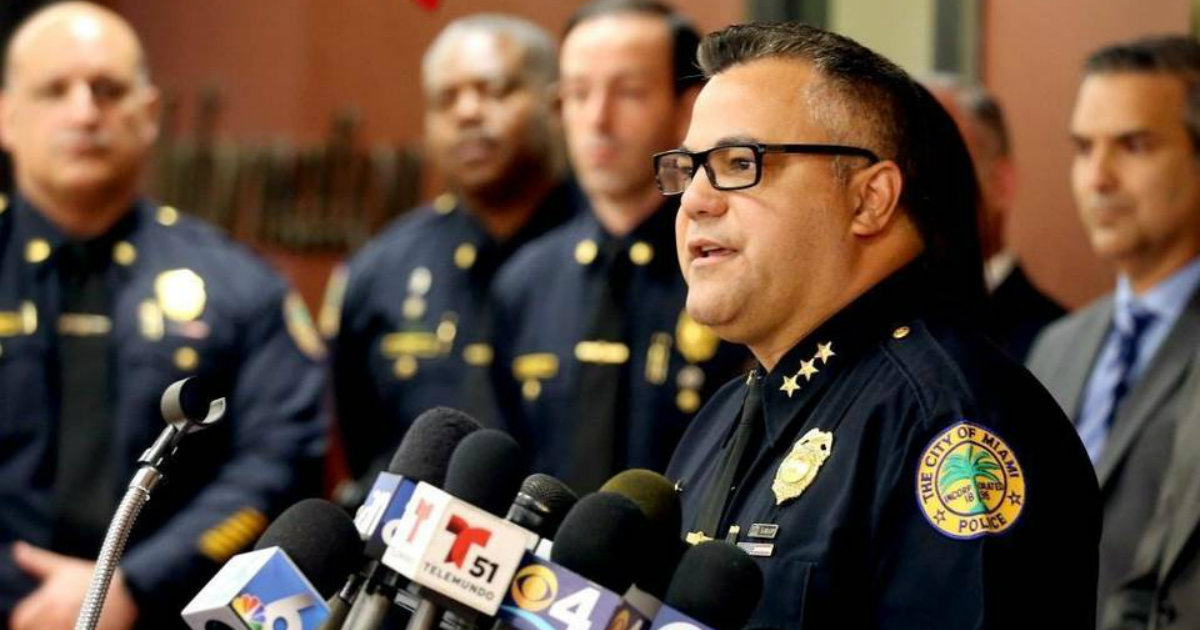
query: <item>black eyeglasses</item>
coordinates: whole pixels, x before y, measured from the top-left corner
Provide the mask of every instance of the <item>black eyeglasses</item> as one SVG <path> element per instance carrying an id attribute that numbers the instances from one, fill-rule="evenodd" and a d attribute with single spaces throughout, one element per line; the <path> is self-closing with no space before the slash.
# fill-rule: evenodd
<path id="1" fill-rule="evenodd" d="M 868 159 L 870 165 L 879 162 L 880 158 L 870 150 L 858 147 L 828 144 L 769 144 L 748 143 L 718 146 L 704 151 L 694 152 L 683 150 L 674 150 L 658 153 L 652 157 L 659 190 L 665 195 L 677 195 L 683 193 L 694 177 L 698 167 L 703 167 L 712 186 L 717 190 L 730 191 L 753 187 L 761 181 L 763 155 L 770 153 L 856 156 Z"/>

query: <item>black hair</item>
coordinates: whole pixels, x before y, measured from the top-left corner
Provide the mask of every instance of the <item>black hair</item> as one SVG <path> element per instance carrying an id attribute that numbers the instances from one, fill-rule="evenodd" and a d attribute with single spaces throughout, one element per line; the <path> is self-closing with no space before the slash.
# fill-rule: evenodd
<path id="1" fill-rule="evenodd" d="M 930 294 L 947 306 L 977 313 L 985 299 L 980 238 L 977 227 L 979 191 L 971 157 L 953 120 L 928 91 L 895 64 L 849 38 L 798 22 L 737 24 L 706 36 L 699 47 L 699 65 L 709 78 L 737 65 L 768 58 L 796 59 L 811 64 L 818 75 L 822 99 L 808 99 L 814 113 L 840 141 L 851 140 L 898 164 L 903 180 L 900 204 L 916 224 L 926 249 L 921 259 L 931 283 Z"/>

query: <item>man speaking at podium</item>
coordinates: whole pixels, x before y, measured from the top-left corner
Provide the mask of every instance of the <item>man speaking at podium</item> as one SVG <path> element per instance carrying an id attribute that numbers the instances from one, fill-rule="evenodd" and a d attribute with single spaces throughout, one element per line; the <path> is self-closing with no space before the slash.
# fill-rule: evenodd
<path id="1" fill-rule="evenodd" d="M 229 402 L 226 419 L 183 443 L 163 486 L 143 511 L 109 593 L 100 629 L 179 628 L 181 607 L 225 560 L 253 541 L 271 517 L 318 480 L 322 428 L 319 415 L 322 348 L 299 299 L 273 271 L 209 227 L 139 198 L 138 180 L 157 134 L 158 95 L 149 80 L 139 41 L 128 24 L 106 8 L 71 1 L 41 10 L 19 27 L 7 48 L 0 108 L 0 139 L 14 159 L 18 195 L 0 200 L 0 626 L 18 630 L 71 628 L 80 608 L 106 528 L 141 453 L 165 427 L 158 404 L 164 389 L 178 379 L 198 375 Z"/>
<path id="2" fill-rule="evenodd" d="M 687 312 L 726 340 L 746 344 L 761 364 L 750 374 L 723 387 L 693 420 L 667 472 L 681 487 L 686 537 L 691 543 L 713 538 L 734 541 L 760 561 L 767 587 L 749 628 L 1093 628 L 1099 513 L 1097 484 L 1086 455 L 1068 420 L 1036 380 L 975 332 L 970 321 L 984 292 L 975 217 L 978 193 L 969 156 L 951 118 L 898 67 L 845 37 L 794 23 L 733 26 L 704 38 L 699 51 L 700 68 L 711 78 L 698 96 L 684 147 L 653 159 L 662 192 L 683 196 L 676 224 L 678 256 L 689 287 Z"/>

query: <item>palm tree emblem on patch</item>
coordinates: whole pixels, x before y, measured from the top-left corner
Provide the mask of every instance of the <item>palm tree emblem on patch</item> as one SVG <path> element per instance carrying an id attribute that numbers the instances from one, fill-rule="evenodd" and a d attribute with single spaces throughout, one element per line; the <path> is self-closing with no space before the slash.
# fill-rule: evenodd
<path id="1" fill-rule="evenodd" d="M 948 536 L 966 539 L 1003 532 L 1015 523 L 1023 508 L 1025 500 L 1024 476 L 1014 451 L 993 432 L 979 425 L 963 421 L 952 426 L 933 439 L 922 454 L 916 481 L 917 498 L 925 515 L 933 526 Z"/>
<path id="2" fill-rule="evenodd" d="M 974 445 L 968 444 L 966 450 L 960 450 L 948 456 L 943 464 L 939 477 L 939 490 L 943 497 L 953 498 L 955 494 L 963 498 L 967 506 L 966 511 L 969 515 L 987 512 L 985 504 L 992 489 L 1002 487 L 1003 481 L 996 473 L 1000 471 L 1001 467 L 993 456 L 984 449 L 975 450 Z"/>

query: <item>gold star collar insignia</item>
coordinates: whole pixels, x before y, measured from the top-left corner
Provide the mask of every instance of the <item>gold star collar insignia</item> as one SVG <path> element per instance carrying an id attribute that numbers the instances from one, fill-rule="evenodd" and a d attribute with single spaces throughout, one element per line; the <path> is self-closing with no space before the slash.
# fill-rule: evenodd
<path id="1" fill-rule="evenodd" d="M 818 344 L 817 354 L 816 354 L 815 358 L 820 360 L 823 365 L 827 363 L 828 359 L 836 355 L 832 348 L 832 342 Z"/>
<path id="2" fill-rule="evenodd" d="M 779 390 L 786 393 L 790 399 L 795 391 L 800 389 L 797 376 L 783 376 L 783 383 Z"/>
<path id="3" fill-rule="evenodd" d="M 804 377 L 806 382 L 811 380 L 814 375 L 819 371 L 815 364 L 815 359 L 811 360 L 801 361 L 799 372 L 797 373 L 797 377 L 802 376 Z"/>

